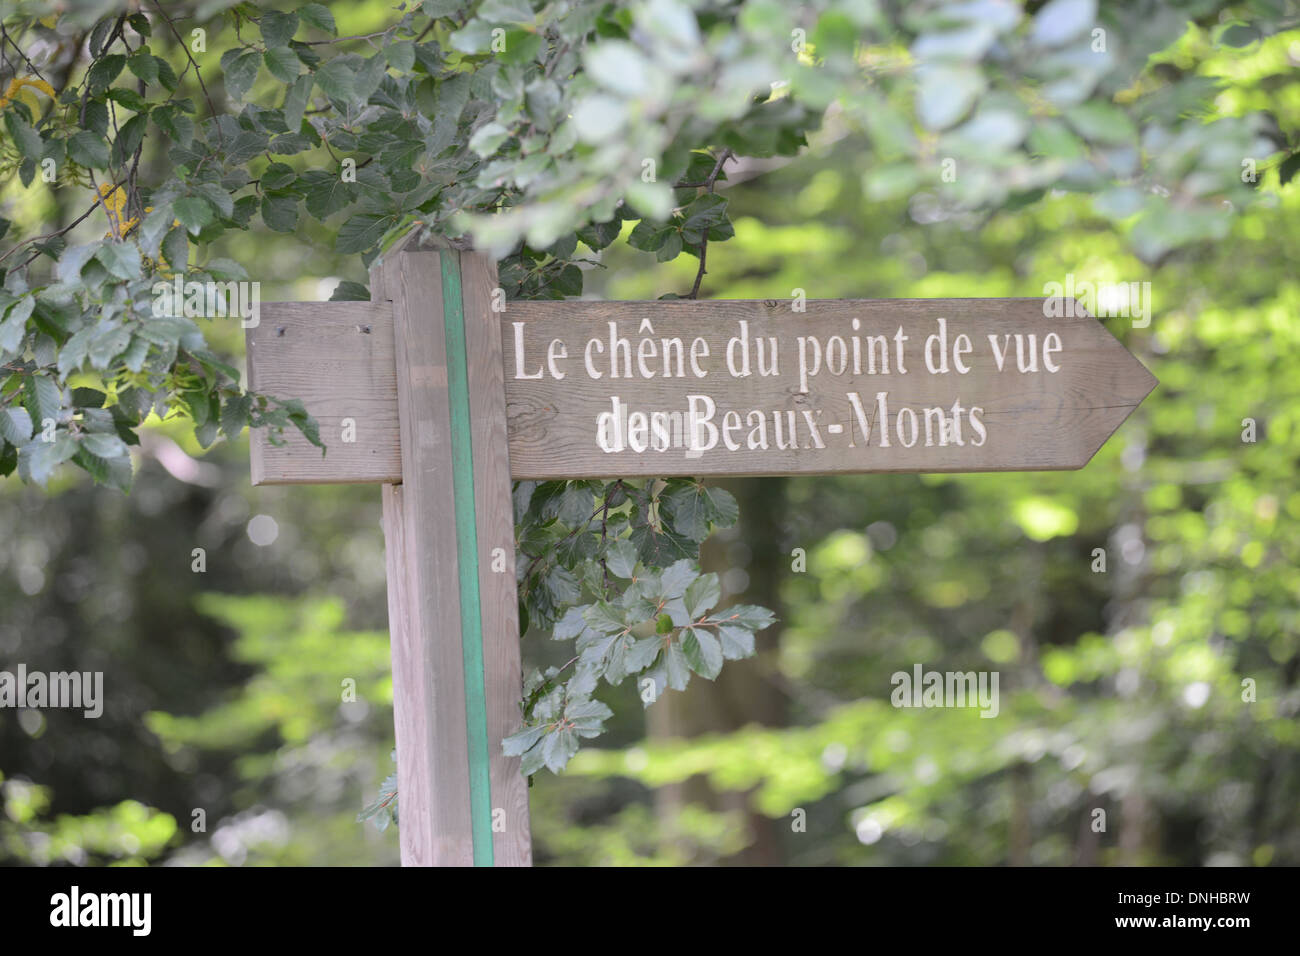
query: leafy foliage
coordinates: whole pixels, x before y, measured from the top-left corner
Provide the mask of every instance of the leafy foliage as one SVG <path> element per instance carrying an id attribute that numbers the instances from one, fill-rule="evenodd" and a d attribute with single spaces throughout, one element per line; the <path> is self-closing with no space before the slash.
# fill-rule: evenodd
<path id="1" fill-rule="evenodd" d="M 684 690 L 693 674 L 714 680 L 725 662 L 754 655 L 754 632 L 772 624 L 773 614 L 765 608 L 742 606 L 715 611 L 721 593 L 717 575 L 699 572 L 698 545 L 716 528 L 733 526 L 739 513 L 734 498 L 724 490 L 681 479 L 663 481 L 580 481 L 518 482 L 514 494 L 520 562 L 518 566 L 523 630 L 531 623 L 550 632 L 555 641 L 573 641 L 574 654 L 564 665 L 530 673 L 525 682 L 525 728 L 505 741 L 505 753 L 522 757 L 522 771 L 529 775 L 544 767 L 558 772 L 578 750 L 580 739 L 598 736 L 612 711 L 591 696 L 602 681 L 614 686 L 633 676 L 644 706 L 654 703 L 667 689 Z"/>

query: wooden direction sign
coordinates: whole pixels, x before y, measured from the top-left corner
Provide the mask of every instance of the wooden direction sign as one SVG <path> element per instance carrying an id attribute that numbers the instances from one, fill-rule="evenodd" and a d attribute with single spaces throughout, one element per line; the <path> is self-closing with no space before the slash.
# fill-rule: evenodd
<path id="1" fill-rule="evenodd" d="M 246 331 L 250 387 L 303 402 L 320 424 L 327 455 L 295 436 L 279 447 L 252 433 L 253 484 L 361 482 L 383 483 L 403 860 L 407 864 L 524 864 L 531 861 L 526 789 L 516 760 L 501 755 L 500 741 L 520 726 L 520 668 L 510 479 L 1077 469 L 1085 464 L 1157 383 L 1154 377 L 1072 299 L 951 299 L 783 301 L 508 302 L 501 296 L 494 263 L 482 254 L 405 246 L 371 270 L 371 302 L 264 304 L 259 325 Z"/>
<path id="2" fill-rule="evenodd" d="M 1081 468 L 1155 385 L 1155 379 L 1102 325 L 1068 300 L 1051 309 L 1051 299 L 812 300 L 798 313 L 786 301 L 516 302 L 487 317 L 501 323 L 510 466 L 515 479 L 903 472 L 961 472 Z M 254 482 L 401 481 L 392 307 L 386 303 L 264 304 L 262 324 L 249 332 L 250 374 L 257 389 L 302 398 L 328 434 L 343 435 L 347 418 L 355 424 L 355 442 L 331 442 L 327 457 L 298 437 L 281 449 L 259 441 L 254 446 Z"/>

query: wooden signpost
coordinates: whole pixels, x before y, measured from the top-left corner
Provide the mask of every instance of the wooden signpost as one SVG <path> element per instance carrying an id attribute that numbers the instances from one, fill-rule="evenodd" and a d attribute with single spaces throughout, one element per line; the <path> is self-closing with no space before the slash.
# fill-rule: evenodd
<path id="1" fill-rule="evenodd" d="M 520 726 L 521 675 L 515 582 L 511 479 L 1054 470 L 1082 468 L 1157 383 L 1153 376 L 1073 300 L 997 299 L 774 301 L 504 302 L 493 262 L 481 253 L 405 245 L 371 270 L 371 302 L 267 303 L 247 338 L 250 387 L 303 401 L 320 425 L 327 455 L 295 436 L 280 448 L 252 433 L 253 484 L 367 482 L 382 483 L 392 644 L 402 860 L 405 865 L 528 865 L 531 861 L 526 782 L 499 743 Z"/>

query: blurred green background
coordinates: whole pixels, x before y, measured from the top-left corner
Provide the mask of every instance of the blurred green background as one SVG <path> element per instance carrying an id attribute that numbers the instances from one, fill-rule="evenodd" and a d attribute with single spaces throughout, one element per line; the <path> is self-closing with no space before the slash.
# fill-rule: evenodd
<path id="1" fill-rule="evenodd" d="M 742 520 L 704 545 L 705 566 L 722 574 L 725 598 L 774 607 L 781 623 L 760 635 L 760 654 L 643 711 L 631 685 L 597 693 L 616 710 L 601 749 L 582 752 L 563 777 L 540 774 L 532 791 L 534 851 L 538 864 L 1182 864 L 1300 864 L 1300 489 L 1295 480 L 1300 381 L 1289 368 L 1300 342 L 1300 195 L 1294 182 L 1238 220 L 1228 239 L 1143 265 L 1085 197 L 1061 195 L 989 216 L 945 218 L 930 196 L 883 204 L 869 197 L 860 134 L 831 120 L 805 155 L 785 165 L 742 163 L 725 188 L 737 237 L 711 246 L 702 295 L 719 298 L 858 297 L 1037 296 L 1054 280 L 1151 282 L 1153 322 L 1143 329 L 1122 318 L 1105 322 L 1162 383 L 1084 470 L 1073 473 L 730 480 Z M 202 455 L 181 428 L 158 427 L 142 445 L 129 498 L 65 474 L 48 491 L 0 483 L 0 660 L 43 670 L 103 670 L 107 701 L 98 721 L 70 711 L 0 711 L 0 863 L 395 864 L 398 835 L 354 819 L 392 768 L 392 707 L 379 492 L 375 487 L 249 487 L 247 440 Z M 339 279 L 365 280 L 356 258 L 334 256 L 317 225 L 304 222 L 295 237 L 255 231 L 227 240 L 217 254 L 260 264 L 263 301 L 326 299 Z M 1230 79 L 1218 105 L 1227 115 L 1268 105 L 1286 130 L 1300 127 L 1300 87 L 1271 97 L 1271 76 L 1298 67 L 1285 35 L 1200 69 Z M 893 709 L 890 676 L 920 663 L 930 671 L 999 671 L 1002 711 Z M 587 276 L 588 296 L 645 299 L 691 287 L 694 259 L 668 264 L 616 245 Z M 525 665 L 547 661 L 546 635 L 524 635 Z M 241 330 L 232 322 L 213 333 L 241 355 Z M 194 571 L 194 548 L 204 548 L 206 571 Z M 351 679 L 357 700 L 340 702 Z"/>

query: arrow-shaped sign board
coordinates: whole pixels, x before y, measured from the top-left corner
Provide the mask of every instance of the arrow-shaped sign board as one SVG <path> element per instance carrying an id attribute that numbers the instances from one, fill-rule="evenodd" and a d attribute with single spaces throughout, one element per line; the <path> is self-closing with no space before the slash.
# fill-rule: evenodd
<path id="1" fill-rule="evenodd" d="M 788 475 L 837 473 L 1065 470 L 1083 467 L 1157 382 L 1107 330 L 1072 299 L 809 300 L 799 308 L 788 301 L 517 302 L 499 311 L 510 467 L 514 478 Z M 328 455 L 296 437 L 279 449 L 254 437 L 254 482 L 401 481 L 391 306 L 386 303 L 266 304 L 259 327 L 249 330 L 249 364 L 254 388 L 303 400 L 320 421 Z"/>

